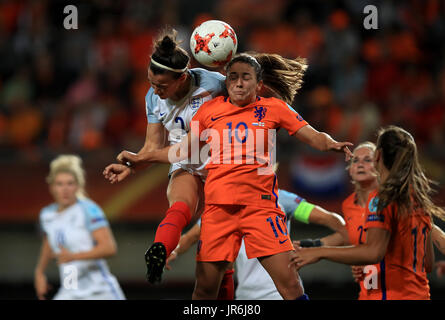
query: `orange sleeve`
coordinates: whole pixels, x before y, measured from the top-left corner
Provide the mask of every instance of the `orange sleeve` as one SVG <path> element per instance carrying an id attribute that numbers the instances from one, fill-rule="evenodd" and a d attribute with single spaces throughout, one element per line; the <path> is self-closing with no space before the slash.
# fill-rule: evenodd
<path id="1" fill-rule="evenodd" d="M 365 224 L 364 229 L 366 230 L 369 228 L 378 228 L 385 229 L 391 232 L 393 228 L 391 228 L 393 216 L 393 207 L 394 206 L 390 205 L 385 208 L 379 213 L 377 213 L 377 208 L 378 198 L 376 195 L 369 198 L 367 206 L 365 217 Z"/>
<path id="2" fill-rule="evenodd" d="M 277 107 L 277 111 L 279 119 L 280 126 L 288 131 L 289 135 L 293 135 L 300 129 L 308 124 L 293 108 L 283 101 L 279 100 L 280 99 L 275 99 Z"/>

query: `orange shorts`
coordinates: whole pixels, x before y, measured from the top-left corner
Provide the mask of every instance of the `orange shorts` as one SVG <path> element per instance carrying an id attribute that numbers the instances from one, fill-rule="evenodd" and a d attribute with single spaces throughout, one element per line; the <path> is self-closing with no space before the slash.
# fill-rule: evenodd
<path id="1" fill-rule="evenodd" d="M 237 257 L 241 244 L 241 240 L 244 238 L 246 253 L 249 259 L 254 258 L 271 255 L 292 250 L 294 250 L 285 221 L 285 216 L 280 209 L 270 208 L 260 208 L 251 206 L 229 205 L 206 205 L 204 212 L 201 218 L 201 232 L 197 250 L 197 261 L 228 261 L 233 262 Z"/>

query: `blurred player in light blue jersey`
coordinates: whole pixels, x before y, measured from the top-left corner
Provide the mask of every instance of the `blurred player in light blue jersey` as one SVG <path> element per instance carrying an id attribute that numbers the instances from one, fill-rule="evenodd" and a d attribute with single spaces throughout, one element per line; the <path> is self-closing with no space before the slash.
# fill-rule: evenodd
<path id="1" fill-rule="evenodd" d="M 92 299 L 109 300 L 114 299 L 118 300 L 126 299 L 116 279 L 110 272 L 104 259 L 116 254 L 117 248 L 111 230 L 104 214 L 100 207 L 84 195 L 85 178 L 81 160 L 78 156 L 70 155 L 61 155 L 51 162 L 49 175 L 47 180 L 54 203 L 42 209 L 40 213 L 40 225 L 44 235 L 40 254 L 35 271 L 35 289 L 39 299 L 45 299 L 49 289 L 48 283 L 44 271 L 52 258 L 56 259 L 59 267 L 60 279 L 60 288 L 54 297 L 55 300 Z"/>
<path id="2" fill-rule="evenodd" d="M 235 295 L 236 300 L 281 300 L 283 299 L 277 290 L 270 276 L 262 266 L 257 259 L 248 259 L 245 250 L 243 240 L 235 263 L 237 284 Z M 290 232 L 291 218 L 304 223 L 313 223 L 326 226 L 333 230 L 337 231 L 334 237 L 341 237 L 347 240 L 347 232 L 344 226 L 345 222 L 341 216 L 335 213 L 330 212 L 318 206 L 312 204 L 297 195 L 284 190 L 279 190 L 278 202 L 282 210 L 286 215 L 288 232 Z M 187 251 L 194 243 L 198 241 L 200 233 L 200 220 L 198 223 L 186 233 L 182 236 L 178 246 L 172 253 L 169 258 L 167 268 L 171 268 L 169 264 L 179 255 Z M 233 286 L 233 281 L 231 276 L 233 272 L 230 267 L 224 277 L 220 289 L 220 297 L 230 298 L 230 294 L 228 294 Z M 332 241 L 338 241 L 335 239 L 331 239 L 331 236 L 317 240 L 321 243 L 313 245 L 328 245 Z M 225 291 L 224 295 L 221 291 Z"/>
<path id="3" fill-rule="evenodd" d="M 139 150 L 138 154 L 163 148 L 169 143 L 174 144 L 180 142 L 190 130 L 190 122 L 197 111 L 203 103 L 223 94 L 225 90 L 225 77 L 220 73 L 198 68 L 188 69 L 190 58 L 186 51 L 181 48 L 176 38 L 177 31 L 167 29 L 155 40 L 154 49 L 149 61 L 148 74 L 148 80 L 151 86 L 145 98 L 147 121 L 147 132 L 144 146 Z M 161 281 L 162 272 L 167 258 L 177 245 L 183 228 L 187 226 L 193 218 L 197 218 L 203 206 L 203 182 L 206 176 L 205 163 L 193 164 L 185 161 L 172 164 L 169 174 L 170 179 L 167 191 L 169 207 L 156 232 L 153 245 L 146 251 L 147 280 L 152 283 Z M 104 176 L 113 183 L 122 181 L 136 169 L 135 163 L 132 167 L 118 155 L 118 159 L 121 163 L 108 165 L 104 171 Z"/>

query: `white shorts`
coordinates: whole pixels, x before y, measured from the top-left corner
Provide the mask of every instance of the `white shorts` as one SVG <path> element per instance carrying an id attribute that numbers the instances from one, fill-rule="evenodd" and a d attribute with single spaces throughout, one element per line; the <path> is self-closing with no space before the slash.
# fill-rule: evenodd
<path id="1" fill-rule="evenodd" d="M 187 164 L 175 163 L 170 166 L 168 177 L 171 178 L 172 173 L 180 169 L 184 170 L 192 175 L 199 176 L 204 184 L 205 181 L 207 176 L 207 171 L 205 168 L 205 164 L 195 165 L 191 164 Z"/>

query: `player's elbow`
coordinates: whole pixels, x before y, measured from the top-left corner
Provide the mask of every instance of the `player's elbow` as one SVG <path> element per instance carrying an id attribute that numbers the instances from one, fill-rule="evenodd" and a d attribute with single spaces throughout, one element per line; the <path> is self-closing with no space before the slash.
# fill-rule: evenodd
<path id="1" fill-rule="evenodd" d="M 338 232 L 342 234 L 346 231 L 345 224 L 345 223 L 342 217 L 339 215 L 335 213 L 331 212 L 330 211 L 326 218 L 327 221 L 326 224 L 329 228 L 336 232 Z"/>
<path id="2" fill-rule="evenodd" d="M 322 212 L 318 213 L 318 211 L 313 210 L 309 218 L 309 222 L 314 223 L 325 226 L 336 232 L 340 232 L 343 231 L 344 227 L 344 222 L 342 218 L 337 214 L 330 212 Z"/>
<path id="3" fill-rule="evenodd" d="M 111 243 L 107 244 L 107 245 L 104 249 L 104 257 L 108 258 L 116 255 L 118 251 L 116 243 L 113 240 Z"/>

